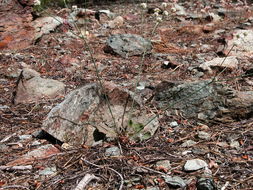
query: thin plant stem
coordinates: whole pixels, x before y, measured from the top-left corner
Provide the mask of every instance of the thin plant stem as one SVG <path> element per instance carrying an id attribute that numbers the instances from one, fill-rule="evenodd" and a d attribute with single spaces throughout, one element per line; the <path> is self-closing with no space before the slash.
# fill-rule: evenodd
<path id="1" fill-rule="evenodd" d="M 151 33 L 151 37 L 153 37 L 156 29 L 157 29 L 157 28 L 159 24 L 159 22 L 156 22 L 156 23 Z"/>
<path id="2" fill-rule="evenodd" d="M 89 53 L 91 61 L 95 69 L 97 79 L 99 83 L 100 89 L 101 87 L 102 94 L 106 92 L 105 91 L 103 83 L 101 78 L 99 74 L 99 72 L 96 62 L 94 58 L 93 53 L 90 46 L 85 39 L 85 38 L 79 27 L 78 27 L 76 23 L 74 23 L 74 25 L 77 30 L 81 36 L 78 36 L 83 40 L 85 47 L 86 45 L 86 48 Z M 106 95 L 105 98 L 110 114 L 112 118 L 114 127 L 117 133 L 119 133 L 119 130 L 117 128 L 115 118 L 112 112 L 111 105 L 108 97 Z M 64 3 L 67 8 L 69 8 L 67 4 L 66 5 L 66 0 L 64 0 Z"/>

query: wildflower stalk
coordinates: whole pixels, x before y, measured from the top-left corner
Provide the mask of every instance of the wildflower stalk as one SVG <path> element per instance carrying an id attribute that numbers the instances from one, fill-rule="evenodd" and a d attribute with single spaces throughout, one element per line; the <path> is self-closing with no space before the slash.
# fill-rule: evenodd
<path id="1" fill-rule="evenodd" d="M 85 37 L 81 31 L 81 29 L 76 25 L 78 24 L 74 23 L 74 26 L 77 30 L 80 35 L 79 37 L 83 40 L 84 44 L 85 45 L 87 50 L 89 53 L 91 61 L 95 69 L 97 79 L 102 92 L 103 93 L 105 93 L 105 91 L 103 83 L 101 77 L 100 77 L 98 68 L 96 62 L 94 58 L 93 53 L 90 46 L 87 42 L 85 38 Z M 115 118 L 112 111 L 110 102 L 108 97 L 106 95 L 105 97 L 106 103 L 108 107 L 109 111 L 113 121 L 113 126 L 116 130 L 116 131 L 119 135 L 119 130 L 117 130 L 117 128 Z M 66 2 L 66 0 L 64 0 L 64 3 L 67 8 L 68 8 L 68 6 Z M 86 0 L 85 1 L 85 6 L 86 4 Z"/>

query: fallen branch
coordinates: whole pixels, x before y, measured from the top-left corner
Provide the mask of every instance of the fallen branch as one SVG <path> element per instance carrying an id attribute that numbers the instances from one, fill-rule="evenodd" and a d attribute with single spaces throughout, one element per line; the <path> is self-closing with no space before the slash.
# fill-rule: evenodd
<path id="1" fill-rule="evenodd" d="M 3 143 L 7 141 L 12 137 L 16 135 L 16 133 L 9 135 L 4 138 L 0 141 L 0 143 Z"/>
<path id="2" fill-rule="evenodd" d="M 221 190 L 225 190 L 229 184 L 228 180 L 221 189 Z"/>
<path id="3" fill-rule="evenodd" d="M 25 165 L 23 166 L 0 166 L 0 170 L 6 170 L 10 171 L 17 170 L 31 170 L 32 169 L 32 165 Z"/>
<path id="4" fill-rule="evenodd" d="M 155 173 L 162 175 L 167 175 L 167 174 L 153 169 L 143 166 L 138 166 L 141 168 L 152 172 Z"/>
<path id="5" fill-rule="evenodd" d="M 88 184 L 88 183 L 94 179 L 97 179 L 98 181 L 99 178 L 92 174 L 86 174 L 83 178 L 78 184 L 77 187 L 73 190 L 84 190 L 85 188 Z"/>
<path id="6" fill-rule="evenodd" d="M 29 188 L 24 186 L 18 185 L 9 185 L 11 186 L 7 186 L 1 187 L 1 190 L 6 189 L 10 189 L 14 188 L 19 189 L 24 189 L 29 190 Z"/>

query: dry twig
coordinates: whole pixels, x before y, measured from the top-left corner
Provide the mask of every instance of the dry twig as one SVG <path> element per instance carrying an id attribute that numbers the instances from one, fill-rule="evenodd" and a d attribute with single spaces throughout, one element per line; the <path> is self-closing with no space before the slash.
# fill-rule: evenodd
<path id="1" fill-rule="evenodd" d="M 121 180 L 121 184 L 120 185 L 119 190 L 122 190 L 124 182 L 124 179 L 122 175 L 117 171 L 112 168 L 108 167 L 108 169 L 114 172 L 119 176 Z M 103 168 L 103 166 L 100 166 L 90 162 L 82 158 L 81 160 L 82 160 L 87 163 L 94 166 L 99 168 Z"/>
<path id="2" fill-rule="evenodd" d="M 0 166 L 0 170 L 6 170 L 10 171 L 15 170 L 31 170 L 32 169 L 32 165 L 25 165 L 23 166 Z"/>
<path id="3" fill-rule="evenodd" d="M 99 178 L 92 174 L 86 174 L 83 178 L 78 184 L 74 190 L 84 190 L 85 188 L 88 184 L 88 183 L 94 179 L 97 179 L 98 181 Z"/>

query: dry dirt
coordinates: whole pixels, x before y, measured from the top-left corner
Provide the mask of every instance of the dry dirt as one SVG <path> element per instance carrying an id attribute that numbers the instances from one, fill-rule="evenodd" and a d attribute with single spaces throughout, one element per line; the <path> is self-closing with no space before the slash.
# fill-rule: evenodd
<path id="1" fill-rule="evenodd" d="M 197 177 L 202 177 L 203 171 L 189 172 L 184 172 L 182 168 L 186 160 L 197 158 L 205 160 L 209 165 L 215 184 L 220 188 L 228 182 L 226 189 L 248 190 L 253 188 L 253 145 L 252 118 L 224 124 L 218 123 L 206 124 L 210 127 L 206 130 L 211 136 L 211 140 L 199 140 L 195 134 L 203 127 L 195 121 L 187 119 L 181 116 L 169 116 L 147 104 L 152 112 L 159 114 L 161 126 L 154 137 L 145 142 L 139 143 L 132 143 L 124 136 L 120 137 L 118 141 L 107 142 L 95 147 L 76 147 L 71 150 L 64 150 L 54 141 L 55 145 L 61 152 L 46 159 L 32 161 L 32 170 L 8 170 L 0 169 L 0 189 L 29 189 L 33 190 L 74 189 L 87 172 L 100 178 L 89 183 L 87 189 L 119 189 L 121 181 L 120 174 L 126 181 L 135 178 L 140 178 L 139 180 L 125 183 L 123 189 L 143 189 L 154 186 L 160 189 L 171 189 L 161 177 L 163 173 L 181 177 L 189 182 L 187 189 L 195 190 Z M 179 81 L 192 80 L 192 76 L 188 69 L 192 65 L 196 65 L 196 54 L 202 53 L 203 56 L 215 56 L 221 41 L 230 37 L 230 33 L 253 15 L 252 8 L 239 8 L 231 4 L 227 8 L 235 15 L 226 15 L 223 20 L 206 29 L 206 24 L 212 22 L 207 19 L 192 19 L 181 21 L 182 17 L 172 14 L 159 24 L 154 36 L 150 35 L 156 23 L 150 14 L 144 13 L 144 23 L 141 22 L 141 9 L 134 3 L 123 3 L 118 1 L 99 5 L 93 5 L 88 9 L 108 9 L 128 19 L 124 25 L 118 28 L 102 30 L 100 24 L 92 16 L 88 19 L 87 28 L 89 35 L 87 41 L 97 64 L 102 70 L 99 74 L 104 81 L 111 81 L 117 84 L 132 84 L 132 89 L 138 76 L 143 80 L 150 80 L 152 87 L 165 80 Z M 19 142 L 18 135 L 31 134 L 40 129 L 43 120 L 49 111 L 46 107 L 53 106 L 62 101 L 63 97 L 32 104 L 13 104 L 13 97 L 15 93 L 17 78 L 13 78 L 7 75 L 8 68 L 22 61 L 29 65 L 44 77 L 63 81 L 67 86 L 67 92 L 91 82 L 97 81 L 96 73 L 91 61 L 87 46 L 81 38 L 76 39 L 68 37 L 67 30 L 76 30 L 65 24 L 59 27 L 53 32 L 44 36 L 33 44 L 28 46 L 26 42 L 15 51 L 15 39 L 29 40 L 30 33 L 23 33 L 19 26 L 10 24 L 14 31 L 0 41 L 0 78 L 0 106 L 9 106 L 5 109 L 0 109 L 0 140 L 10 136 L 6 142 L 7 148 L 0 148 L 0 166 L 4 166 L 34 148 L 31 144 L 35 139 Z M 116 33 L 129 33 L 138 34 L 150 39 L 160 38 L 160 41 L 154 43 L 153 54 L 146 56 L 142 66 L 140 56 L 126 58 L 104 53 L 104 45 L 108 35 Z M 227 83 L 239 90 L 245 86 L 244 81 L 236 77 L 244 72 L 241 68 L 228 73 L 224 72 L 221 77 L 227 79 Z M 176 58 L 177 68 L 162 68 L 162 61 L 154 57 L 155 53 L 173 54 Z M 116 157 L 105 157 L 104 150 L 111 146 L 120 144 L 124 155 Z M 44 168 L 53 166 L 57 167 L 57 172 L 50 176 L 39 176 L 38 172 Z M 168 171 L 163 168 L 156 168 L 155 163 L 160 160 L 170 160 L 172 168 Z M 83 65 L 75 72 L 67 72 L 66 68 L 71 66 L 70 62 L 74 59 Z M 240 148 L 236 149 L 221 143 L 229 143 L 227 137 L 236 138 L 240 144 Z M 48 12 L 57 14 L 64 17 L 69 13 L 59 8 L 51 8 Z M 191 139 L 198 142 L 194 147 L 186 148 L 179 146 L 184 142 Z M 188 10 L 200 12 L 201 6 L 193 2 L 188 4 Z M 28 15 L 29 11 L 21 7 L 12 10 L 12 13 Z M 177 121 L 181 126 L 180 130 L 173 129 L 168 124 L 173 121 Z M 33 19 L 24 16 L 25 21 L 18 19 L 18 23 L 28 23 Z M 214 35 L 216 30 L 225 30 L 221 35 Z M 41 139 L 37 139 L 43 145 L 51 142 Z M 2 17 L 11 10 L 0 10 Z M 201 48 L 201 44 L 209 44 L 208 50 Z M 25 28 L 22 24 L 22 30 L 30 31 L 29 26 Z M 160 3 L 154 3 L 147 6 L 160 6 Z M 189 149 L 193 153 L 181 154 Z M 206 75 L 201 79 L 210 78 L 211 76 Z M 21 53 L 22 57 L 14 56 Z M 247 28 L 252 28 L 252 26 L 243 26 Z M 116 170 L 120 175 L 116 173 L 112 169 Z M 132 183 L 132 187 L 126 186 Z M 14 32 L 20 29 L 19 33 Z"/>

